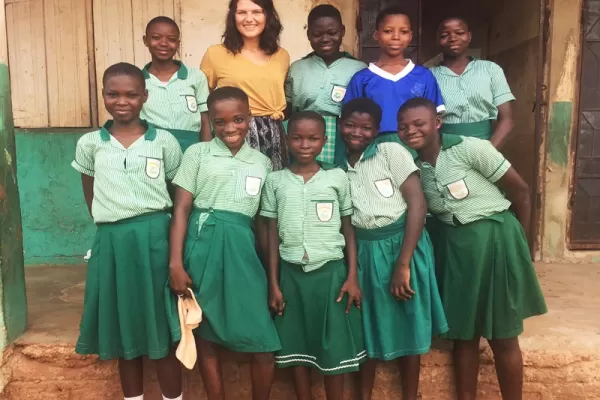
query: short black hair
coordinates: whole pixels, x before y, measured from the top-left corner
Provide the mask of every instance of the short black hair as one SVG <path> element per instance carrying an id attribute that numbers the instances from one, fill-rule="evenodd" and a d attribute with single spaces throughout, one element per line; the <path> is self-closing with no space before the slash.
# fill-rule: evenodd
<path id="1" fill-rule="evenodd" d="M 324 118 L 318 113 L 314 111 L 303 111 L 296 113 L 292 114 L 288 121 L 288 131 L 290 134 L 297 122 L 305 120 L 311 120 L 319 123 L 323 128 L 323 134 L 326 135 L 326 122 Z"/>
<path id="2" fill-rule="evenodd" d="M 112 65 L 106 69 L 103 75 L 102 81 L 103 85 L 106 85 L 107 80 L 115 76 L 129 76 L 138 79 L 145 89 L 145 78 L 142 70 L 138 67 L 132 64 L 124 62 L 120 62 Z"/>
<path id="3" fill-rule="evenodd" d="M 331 18 L 337 21 L 342 25 L 343 25 L 342 17 L 340 11 L 335 7 L 329 4 L 322 4 L 313 8 L 310 12 L 308 16 L 308 27 L 310 28 L 312 24 L 314 24 L 318 19 L 323 18 Z"/>
<path id="4" fill-rule="evenodd" d="M 440 23 L 438 27 L 438 32 L 440 31 L 444 24 L 450 21 L 454 20 L 462 22 L 467 28 L 468 31 L 470 31 L 470 27 L 468 21 L 464 18 L 460 16 L 452 16 L 450 17 L 444 18 Z"/>
<path id="5" fill-rule="evenodd" d="M 407 111 L 413 109 L 423 107 L 428 109 L 435 115 L 437 115 L 437 110 L 435 104 L 430 100 L 426 98 L 421 97 L 417 97 L 407 100 L 399 109 L 397 115 L 397 119 L 400 119 L 401 115 Z"/>
<path id="6" fill-rule="evenodd" d="M 395 15 L 405 15 L 409 21 L 412 27 L 412 23 L 408 14 L 402 7 L 396 5 L 387 7 L 380 11 L 376 18 L 376 29 L 380 29 L 380 26 L 387 17 Z"/>
<path id="7" fill-rule="evenodd" d="M 207 102 L 207 106 L 209 109 L 213 107 L 215 103 L 225 100 L 237 100 L 249 106 L 249 99 L 247 95 L 244 91 L 236 87 L 227 86 L 218 88 L 211 93 L 208 97 Z"/>
<path id="8" fill-rule="evenodd" d="M 177 24 L 172 18 L 165 16 L 157 16 L 149 21 L 146 26 L 145 33 L 148 34 L 149 28 L 154 24 L 159 23 L 163 23 L 168 24 L 176 28 L 176 29 L 179 35 L 180 34 L 180 30 L 178 25 Z"/>
<path id="9" fill-rule="evenodd" d="M 380 106 L 374 101 L 368 98 L 355 98 L 344 105 L 342 109 L 341 115 L 341 119 L 344 120 L 350 117 L 354 113 L 358 113 L 369 114 L 375 123 L 379 126 L 381 122 L 382 118 L 382 110 Z"/>

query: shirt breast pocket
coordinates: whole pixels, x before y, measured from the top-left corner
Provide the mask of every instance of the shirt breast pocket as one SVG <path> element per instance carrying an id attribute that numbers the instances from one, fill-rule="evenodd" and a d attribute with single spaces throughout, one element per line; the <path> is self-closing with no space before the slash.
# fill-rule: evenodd
<path id="1" fill-rule="evenodd" d="M 452 199 L 457 200 L 463 200 L 467 198 L 470 194 L 469 188 L 466 181 L 466 173 L 462 173 L 458 174 L 454 174 L 443 179 L 440 183 L 445 189 L 447 196 Z"/>
<path id="2" fill-rule="evenodd" d="M 159 179 L 161 176 L 164 177 L 164 169 L 163 156 L 162 152 L 158 151 L 147 151 L 141 154 L 140 154 L 136 163 L 135 170 L 143 174 L 152 181 Z"/>
<path id="3" fill-rule="evenodd" d="M 385 198 L 389 198 L 393 196 L 394 194 L 394 188 L 392 180 L 389 178 L 382 178 L 374 181 L 374 184 L 378 192 L 381 196 Z"/>
<path id="4" fill-rule="evenodd" d="M 265 173 L 257 168 L 249 168 L 236 171 L 236 181 L 235 200 L 239 202 L 253 199 L 259 201 L 262 187 L 264 183 Z"/>
<path id="5" fill-rule="evenodd" d="M 332 220 L 336 209 L 335 205 L 335 201 L 330 195 L 325 194 L 321 195 L 314 195 L 311 197 L 311 201 L 313 208 L 309 213 L 314 213 L 318 222 L 326 223 Z"/>
<path id="6" fill-rule="evenodd" d="M 332 82 L 331 87 L 330 97 L 329 99 L 333 104 L 337 105 L 341 104 L 345 96 L 347 88 L 347 84 L 335 83 L 337 82 Z"/>
<path id="7" fill-rule="evenodd" d="M 186 114 L 193 114 L 198 112 L 198 107 L 197 100 L 194 93 L 190 92 L 191 93 L 187 93 L 180 94 L 176 100 L 175 105 L 178 109 L 182 109 Z"/>

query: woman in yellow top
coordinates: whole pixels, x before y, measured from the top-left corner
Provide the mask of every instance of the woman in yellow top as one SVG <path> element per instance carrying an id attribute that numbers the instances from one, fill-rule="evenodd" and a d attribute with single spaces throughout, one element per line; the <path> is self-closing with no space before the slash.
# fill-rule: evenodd
<path id="1" fill-rule="evenodd" d="M 288 153 L 285 138 L 285 131 L 282 123 L 286 106 L 284 85 L 290 61 L 289 53 L 278 45 L 282 26 L 272 0 L 230 0 L 224 35 L 223 43 L 209 48 L 203 58 L 201 68 L 207 77 L 211 91 L 218 87 L 233 86 L 240 88 L 249 96 L 252 119 L 246 140 L 252 148 L 257 149 L 271 159 L 274 171 L 288 166 Z"/>

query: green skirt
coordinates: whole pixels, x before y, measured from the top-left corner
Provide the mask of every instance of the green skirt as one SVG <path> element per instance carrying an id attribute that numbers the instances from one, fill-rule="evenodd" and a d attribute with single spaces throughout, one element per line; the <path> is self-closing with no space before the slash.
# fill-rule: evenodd
<path id="1" fill-rule="evenodd" d="M 464 225 L 456 226 L 445 224 L 434 218 L 428 221 L 428 228 L 433 242 L 438 282 L 450 329 L 445 337 L 451 339 L 469 340 L 481 337 L 488 339 L 503 339 L 517 337 L 523 332 L 523 320 L 529 317 L 546 313 L 547 309 L 531 258 L 524 231 L 512 212 L 506 211 L 488 218 Z"/>
<path id="2" fill-rule="evenodd" d="M 410 266 L 411 275 L 410 284 L 415 294 L 409 301 L 399 301 L 390 294 L 390 285 L 404 237 L 405 215 L 396 222 L 385 227 L 368 230 L 356 228 L 358 252 L 359 277 L 363 294 L 362 307 L 365 344 L 369 358 L 384 360 L 391 360 L 402 356 L 423 354 L 429 352 L 432 336 L 447 332 L 448 328 L 435 277 L 435 265 L 432 246 L 427 232 L 423 231 L 413 254 Z"/>
<path id="3" fill-rule="evenodd" d="M 76 347 L 77 354 L 98 354 L 102 360 L 117 359 L 133 359 L 146 355 L 153 360 L 167 357 L 171 343 L 163 292 L 169 273 L 169 247 L 168 243 L 170 219 L 170 215 L 165 212 L 158 212 L 128 219 L 113 223 L 98 224 L 87 272 L 83 314 L 80 326 L 80 334 Z"/>
<path id="4" fill-rule="evenodd" d="M 492 120 L 487 120 L 473 123 L 456 123 L 454 124 L 444 123 L 440 129 L 440 134 L 452 134 L 470 137 L 474 137 L 487 140 L 491 139 L 492 131 Z"/>
<path id="5" fill-rule="evenodd" d="M 220 210 L 196 210 L 190 216 L 184 252 L 184 266 L 192 281 L 192 288 L 203 313 L 203 320 L 194 333 L 205 340 L 215 343 L 235 352 L 244 352 L 253 353 L 278 351 L 281 346 L 268 306 L 268 293 L 266 273 L 255 250 L 255 238 L 251 227 L 252 219 L 240 213 Z M 166 285 L 167 310 L 173 338 L 177 342 L 181 337 L 177 308 L 177 298 Z"/>
<path id="6" fill-rule="evenodd" d="M 363 341 L 361 311 L 353 305 L 350 312 L 346 315 L 347 296 L 339 303 L 335 303 L 347 276 L 347 270 L 344 260 L 331 261 L 315 271 L 304 272 L 301 266 L 280 260 L 280 286 L 285 302 L 285 308 L 282 316 L 275 316 L 275 323 L 281 339 L 282 349 L 275 356 L 276 365 L 281 368 L 298 366 L 311 367 L 326 375 L 336 375 L 358 370 L 360 365 L 366 358 Z"/>
<path id="7" fill-rule="evenodd" d="M 194 144 L 199 143 L 200 139 L 200 131 L 193 131 L 172 129 L 160 128 L 168 131 L 176 138 L 180 145 L 183 152 L 185 152 L 190 146 Z"/>

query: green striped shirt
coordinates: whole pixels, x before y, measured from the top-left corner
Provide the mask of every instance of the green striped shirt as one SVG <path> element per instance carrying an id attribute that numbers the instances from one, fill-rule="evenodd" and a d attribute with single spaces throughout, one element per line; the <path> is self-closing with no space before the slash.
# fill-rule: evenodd
<path id="1" fill-rule="evenodd" d="M 462 74 L 458 75 L 445 66 L 436 66 L 430 69 L 437 80 L 443 96 L 446 112 L 443 118 L 445 123 L 470 123 L 496 119 L 498 115 L 498 106 L 515 99 L 508 84 L 502 68 L 498 65 L 490 61 L 473 59 Z"/>
<path id="2" fill-rule="evenodd" d="M 381 143 L 372 148 L 368 148 L 354 167 L 348 166 L 347 172 L 350 183 L 354 212 L 352 220 L 354 226 L 364 229 L 373 229 L 383 227 L 391 224 L 398 220 L 406 211 L 407 205 L 399 188 L 410 175 L 418 170 L 410 153 L 401 144 L 389 142 L 390 143 Z"/>
<path id="3" fill-rule="evenodd" d="M 348 178 L 343 170 L 323 163 L 322 168 L 306 184 L 303 177 L 294 174 L 288 169 L 270 173 L 267 179 L 262 198 L 261 215 L 268 218 L 277 218 L 279 235 L 281 240 L 279 257 L 288 262 L 302 265 L 305 272 L 316 270 L 329 261 L 342 259 L 344 255 L 345 240 L 341 230 L 341 217 L 351 215 L 353 211 Z"/>
<path id="4" fill-rule="evenodd" d="M 198 143 L 189 147 L 185 153 L 179 169 L 173 183 L 185 190 L 193 194 L 195 208 L 225 210 L 243 214 L 252 218 L 257 214 L 260 203 L 261 191 L 268 173 L 272 170 L 272 164 L 268 158 L 245 143 L 234 157 L 231 152 L 219 138 L 215 138 L 209 142 Z"/>
<path id="5" fill-rule="evenodd" d="M 209 92 L 207 79 L 204 73 L 196 68 L 189 68 L 179 61 L 180 69 L 172 76 L 168 82 L 162 82 L 155 76 L 148 72 L 149 64 L 144 67 L 143 72 L 146 79 L 146 86 L 149 95 L 141 114 L 142 118 L 148 120 L 151 124 L 164 129 L 172 129 L 197 132 L 199 133 L 201 128 L 201 112 L 207 112 L 207 99 Z"/>
<path id="6" fill-rule="evenodd" d="M 512 205 L 495 184 L 509 169 L 512 165 L 493 146 L 489 141 L 480 139 L 453 135 L 442 135 L 442 148 L 435 167 L 417 159 L 417 165 L 420 169 L 421 180 L 424 192 L 428 202 L 429 211 L 443 222 L 452 225 L 467 224 L 507 210 Z"/>
<path id="7" fill-rule="evenodd" d="M 180 146 L 174 137 L 166 131 L 157 129 L 143 121 L 147 128 L 146 133 L 130 146 L 126 148 L 108 132 L 113 123 L 109 120 L 101 130 L 88 133 L 81 137 L 77 143 L 75 158 L 71 165 L 80 173 L 94 177 L 94 195 L 92 205 L 92 215 L 96 223 L 105 223 L 118 221 L 156 211 L 168 209 L 173 205 L 167 189 L 167 181 L 174 178 L 182 158 Z"/>

